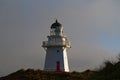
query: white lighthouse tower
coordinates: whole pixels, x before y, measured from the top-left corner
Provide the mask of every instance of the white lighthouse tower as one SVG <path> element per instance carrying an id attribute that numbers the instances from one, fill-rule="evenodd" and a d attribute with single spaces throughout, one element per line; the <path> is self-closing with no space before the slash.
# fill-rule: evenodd
<path id="1" fill-rule="evenodd" d="M 65 72 L 69 72 L 69 68 L 67 55 L 67 51 L 71 46 L 69 42 L 68 43 L 67 38 L 63 33 L 63 27 L 56 19 L 56 22 L 51 25 L 50 31 L 50 35 L 48 37 L 47 35 L 48 41 L 43 41 L 43 43 L 42 47 L 45 48 L 46 52 L 46 56 L 45 61 L 44 70 L 49 71 L 57 71 L 57 72 L 61 71 Z"/>

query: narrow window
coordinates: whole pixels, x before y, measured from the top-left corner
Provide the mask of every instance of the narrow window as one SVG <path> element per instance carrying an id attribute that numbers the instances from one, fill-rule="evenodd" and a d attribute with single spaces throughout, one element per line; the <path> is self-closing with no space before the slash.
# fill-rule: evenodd
<path id="1" fill-rule="evenodd" d="M 57 53 L 61 51 L 57 50 Z"/>

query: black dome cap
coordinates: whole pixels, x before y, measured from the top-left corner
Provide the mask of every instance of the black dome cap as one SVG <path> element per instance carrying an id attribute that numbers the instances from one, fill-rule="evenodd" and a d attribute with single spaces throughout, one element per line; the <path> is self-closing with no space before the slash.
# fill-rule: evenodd
<path id="1" fill-rule="evenodd" d="M 56 18 L 56 22 L 51 25 L 51 28 L 62 27 L 62 23 L 61 25 L 57 20 Z"/>

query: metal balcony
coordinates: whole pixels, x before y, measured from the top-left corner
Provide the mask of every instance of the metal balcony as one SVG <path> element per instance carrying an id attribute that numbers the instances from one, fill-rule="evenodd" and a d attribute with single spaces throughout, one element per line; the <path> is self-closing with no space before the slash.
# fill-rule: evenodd
<path id="1" fill-rule="evenodd" d="M 70 48 L 71 46 L 70 47 L 70 42 L 65 41 L 61 42 L 55 42 L 43 41 L 43 43 L 42 47 L 65 47 Z"/>

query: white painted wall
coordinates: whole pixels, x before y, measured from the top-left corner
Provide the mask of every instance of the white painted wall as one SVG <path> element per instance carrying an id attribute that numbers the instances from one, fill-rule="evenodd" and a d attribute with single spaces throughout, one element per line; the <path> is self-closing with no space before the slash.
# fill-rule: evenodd
<path id="1" fill-rule="evenodd" d="M 63 49 L 62 47 L 51 47 L 47 48 L 46 52 L 46 56 L 45 61 L 44 70 L 51 71 L 55 71 L 56 69 L 56 62 L 59 61 L 60 61 L 60 70 L 67 72 L 69 71 L 68 60 L 67 55 L 66 48 Z M 56 51 L 59 50 L 59 52 Z"/>

